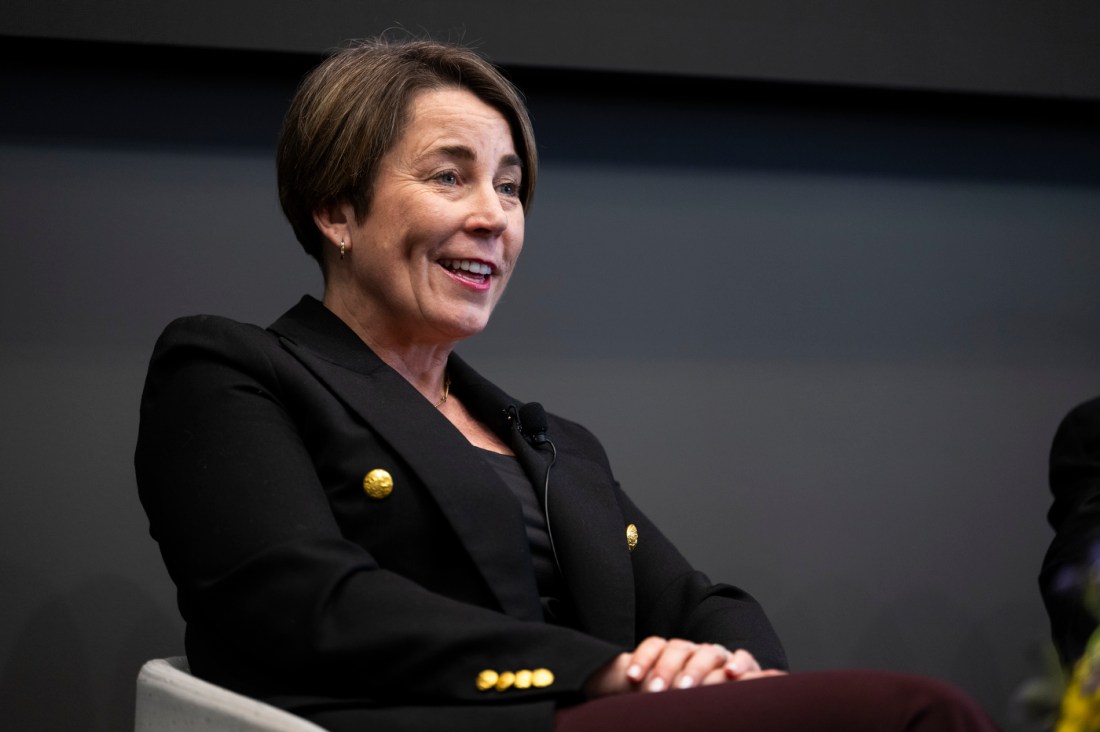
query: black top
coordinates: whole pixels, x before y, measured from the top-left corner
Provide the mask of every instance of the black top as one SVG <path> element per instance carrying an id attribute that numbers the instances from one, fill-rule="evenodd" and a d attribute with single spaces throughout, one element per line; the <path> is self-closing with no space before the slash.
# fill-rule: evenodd
<path id="1" fill-rule="evenodd" d="M 511 491 L 521 506 L 525 529 L 530 546 L 532 563 L 546 621 L 561 625 L 573 625 L 573 617 L 565 597 L 565 589 L 555 561 L 553 546 L 541 500 L 536 488 L 527 476 L 517 458 L 488 450 L 481 450 L 482 455 Z"/>

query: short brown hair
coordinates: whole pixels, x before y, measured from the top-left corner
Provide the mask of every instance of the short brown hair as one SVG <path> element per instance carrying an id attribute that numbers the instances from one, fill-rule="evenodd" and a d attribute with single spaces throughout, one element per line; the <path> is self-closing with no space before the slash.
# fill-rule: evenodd
<path id="1" fill-rule="evenodd" d="M 280 204 L 300 243 L 310 255 L 322 263 L 323 237 L 312 218 L 315 211 L 337 202 L 350 203 L 360 221 L 368 214 L 380 159 L 397 143 L 408 121 L 411 100 L 419 91 L 449 87 L 464 88 L 503 114 L 512 131 L 514 145 L 524 167 L 520 198 L 526 209 L 532 201 L 537 173 L 537 155 L 532 126 L 521 94 L 497 68 L 469 48 L 427 40 L 389 40 L 382 38 L 354 41 L 329 56 L 303 79 L 286 114 L 277 149 L 276 163 Z"/>

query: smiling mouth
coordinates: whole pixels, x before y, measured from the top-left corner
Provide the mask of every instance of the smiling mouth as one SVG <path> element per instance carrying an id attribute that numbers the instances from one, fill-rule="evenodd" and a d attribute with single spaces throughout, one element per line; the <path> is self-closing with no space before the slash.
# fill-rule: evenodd
<path id="1" fill-rule="evenodd" d="M 493 274 L 493 267 L 486 263 L 474 260 L 458 259 L 444 259 L 437 262 L 454 277 L 477 284 L 487 283 Z"/>

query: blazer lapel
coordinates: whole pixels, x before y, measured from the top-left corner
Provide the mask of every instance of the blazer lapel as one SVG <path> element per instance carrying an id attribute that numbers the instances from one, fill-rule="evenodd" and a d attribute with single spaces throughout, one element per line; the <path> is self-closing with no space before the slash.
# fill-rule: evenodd
<path id="1" fill-rule="evenodd" d="M 520 619 L 539 620 L 543 619 L 519 506 L 512 494 L 464 437 L 399 374 L 378 358 L 335 316 L 314 299 L 308 297 L 270 328 L 282 337 L 284 347 L 355 412 L 395 450 L 419 476 L 449 520 L 505 612 Z"/>

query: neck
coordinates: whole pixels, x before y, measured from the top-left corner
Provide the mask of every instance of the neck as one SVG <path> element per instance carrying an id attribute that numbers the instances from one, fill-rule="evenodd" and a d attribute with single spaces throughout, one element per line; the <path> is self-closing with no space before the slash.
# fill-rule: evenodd
<path id="1" fill-rule="evenodd" d="M 406 379 L 427 399 L 435 405 L 444 394 L 445 368 L 454 346 L 454 342 L 436 343 L 426 343 L 415 341 L 396 329 L 389 331 L 379 327 L 370 319 L 356 316 L 343 300 L 326 292 L 322 303 L 353 330 L 366 345 L 382 360 Z"/>

